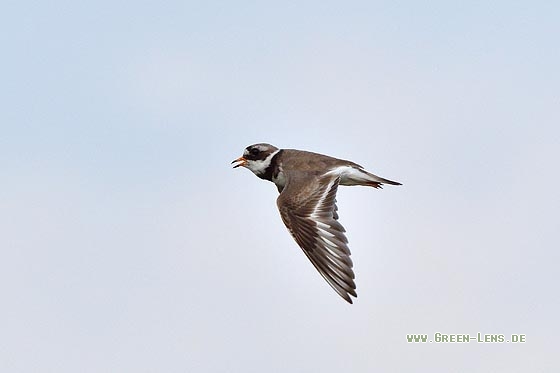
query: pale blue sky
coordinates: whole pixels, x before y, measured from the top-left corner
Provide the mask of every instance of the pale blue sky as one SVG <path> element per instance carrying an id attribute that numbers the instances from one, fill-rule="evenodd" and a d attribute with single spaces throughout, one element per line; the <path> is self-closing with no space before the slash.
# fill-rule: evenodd
<path id="1" fill-rule="evenodd" d="M 274 372 L 471 371 L 557 371 L 558 301 L 558 236 L 560 133 L 560 6 L 551 1 L 449 2 L 254 2 L 56 1 L 5 1 L 0 7 L 0 105 L 0 167 L 3 181 L 0 194 L 0 370 L 4 372 Z M 306 149 L 356 161 L 373 172 L 405 184 L 384 189 L 340 188 L 338 199 L 340 218 L 348 232 L 359 295 L 352 307 L 339 298 L 321 278 L 285 230 L 276 208 L 276 187 L 228 164 L 249 144 L 263 141 L 282 147 Z M 406 333 L 527 334 L 526 344 L 407 344 Z"/>

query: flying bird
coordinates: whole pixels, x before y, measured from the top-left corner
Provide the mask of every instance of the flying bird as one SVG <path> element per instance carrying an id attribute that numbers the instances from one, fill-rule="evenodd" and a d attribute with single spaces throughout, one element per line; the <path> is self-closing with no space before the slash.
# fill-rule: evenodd
<path id="1" fill-rule="evenodd" d="M 383 184 L 402 185 L 397 182 L 382 178 L 366 171 L 363 167 L 353 162 L 311 152 L 291 149 L 280 149 L 265 142 L 248 146 L 244 151 L 243 155 L 232 162 L 235 168 L 242 166 L 249 169 L 259 178 L 273 182 L 276 186 L 280 194 L 276 201 L 282 220 L 297 243 L 321 275 L 338 294 L 348 302 L 353 303 L 350 296 L 357 297 L 354 272 L 344 228 L 338 221 L 336 194 L 339 185 L 349 186 L 358 185 L 381 188 Z"/>

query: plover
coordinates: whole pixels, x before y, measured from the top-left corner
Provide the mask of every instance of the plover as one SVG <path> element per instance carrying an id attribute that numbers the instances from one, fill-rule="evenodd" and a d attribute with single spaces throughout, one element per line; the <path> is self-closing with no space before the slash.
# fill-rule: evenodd
<path id="1" fill-rule="evenodd" d="M 349 186 L 358 185 L 380 188 L 383 184 L 400 185 L 400 183 L 379 177 L 364 170 L 363 167 L 353 162 L 311 152 L 291 149 L 280 149 L 265 142 L 247 146 L 242 156 L 233 161 L 235 168 L 242 166 L 249 169 L 259 178 L 273 182 L 276 186 L 280 194 L 276 201 L 282 220 L 297 243 L 318 271 L 333 289 L 347 302 L 352 303 L 350 296 L 357 297 L 354 272 L 344 228 L 338 221 L 336 194 L 339 185 Z"/>

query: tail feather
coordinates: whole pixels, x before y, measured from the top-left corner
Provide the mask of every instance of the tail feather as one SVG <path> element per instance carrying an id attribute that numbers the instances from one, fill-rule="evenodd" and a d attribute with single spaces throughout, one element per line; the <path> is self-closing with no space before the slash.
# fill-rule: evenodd
<path id="1" fill-rule="evenodd" d="M 374 180 L 370 181 L 373 183 L 382 184 L 398 185 L 402 185 L 401 183 L 387 179 L 383 178 L 373 174 L 365 172 Z"/>
<path id="2" fill-rule="evenodd" d="M 356 168 L 346 169 L 342 176 L 340 184 L 343 185 L 362 185 L 369 186 L 377 188 L 382 188 L 382 184 L 397 185 L 402 185 L 401 183 L 387 179 L 383 178 L 368 172 L 362 169 Z"/>

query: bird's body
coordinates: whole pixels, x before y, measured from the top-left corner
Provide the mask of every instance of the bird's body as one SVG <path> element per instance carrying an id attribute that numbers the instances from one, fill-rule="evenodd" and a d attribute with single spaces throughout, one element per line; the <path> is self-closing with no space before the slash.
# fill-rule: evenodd
<path id="1" fill-rule="evenodd" d="M 245 148 L 244 155 L 231 163 L 238 162 L 234 167 L 242 166 L 248 168 L 260 178 L 273 182 L 281 193 L 276 201 L 283 221 L 297 243 L 319 272 L 336 292 L 348 302 L 352 303 L 351 295 L 356 297 L 354 275 L 344 228 L 338 221 L 336 194 L 338 185 L 362 185 L 380 188 L 382 184 L 400 185 L 400 183 L 381 178 L 364 170 L 361 166 L 353 162 L 339 159 L 324 155 L 305 151 L 290 149 L 280 149 L 268 144 L 260 143 Z"/>

